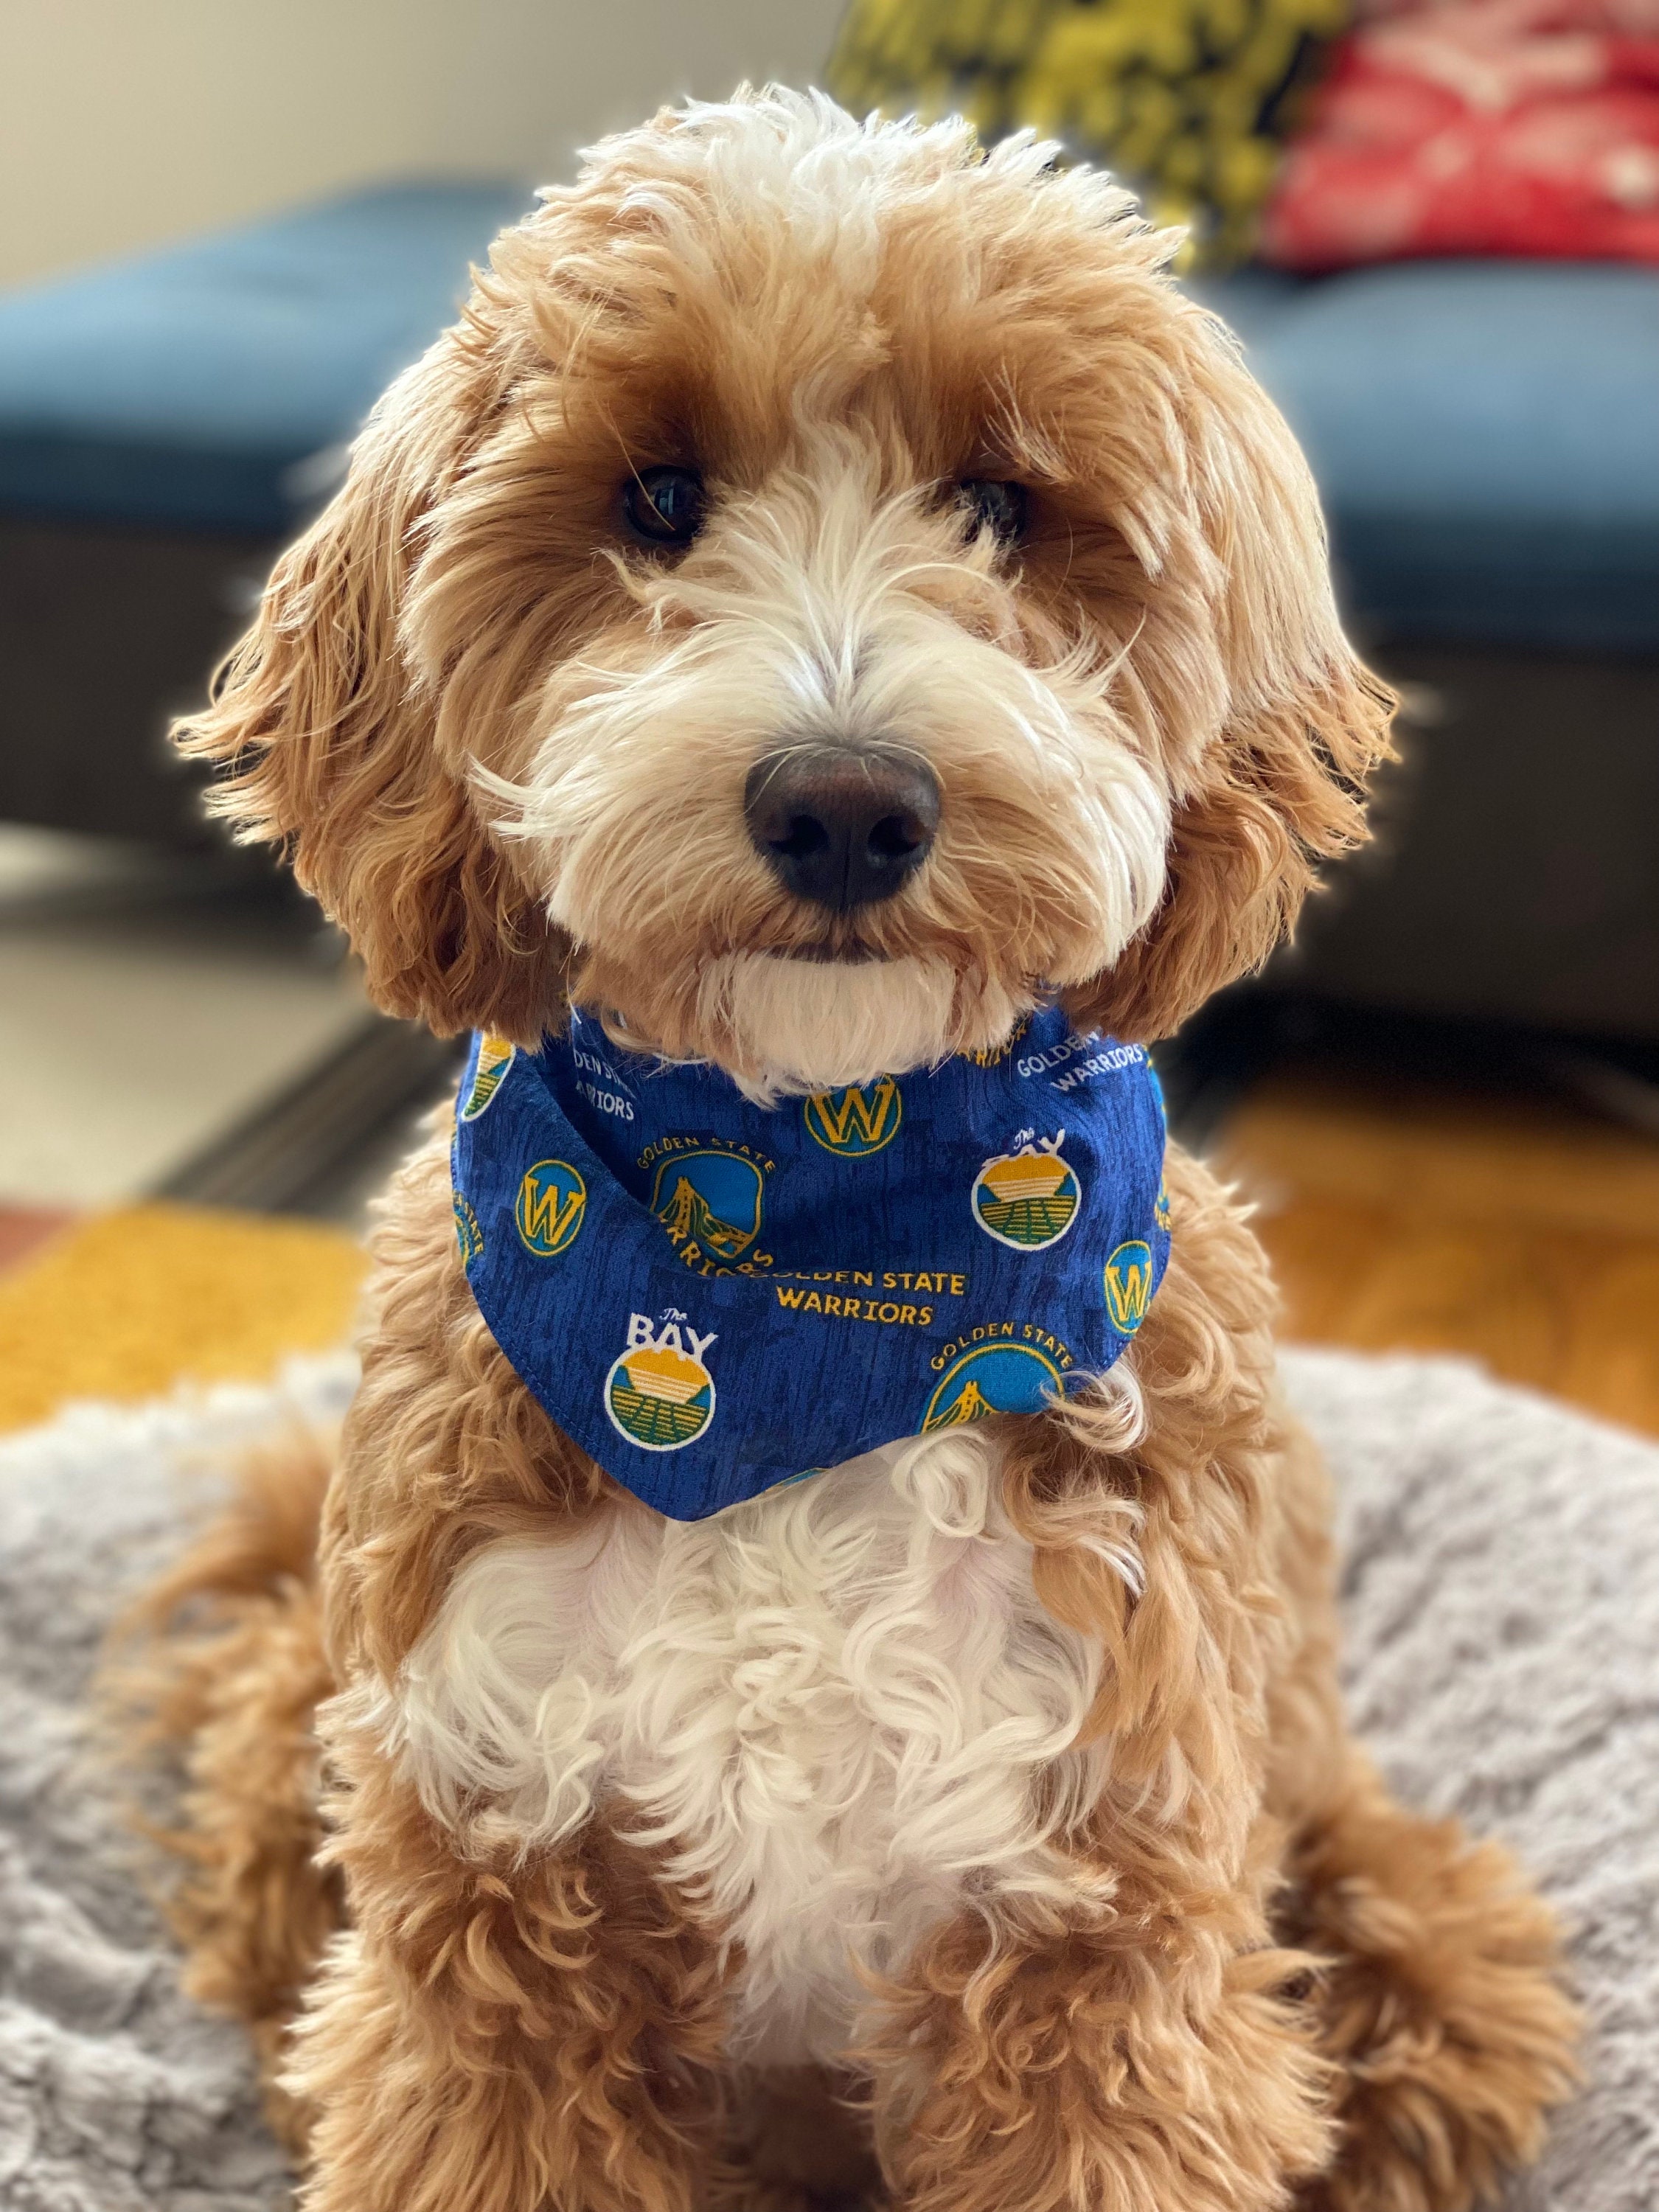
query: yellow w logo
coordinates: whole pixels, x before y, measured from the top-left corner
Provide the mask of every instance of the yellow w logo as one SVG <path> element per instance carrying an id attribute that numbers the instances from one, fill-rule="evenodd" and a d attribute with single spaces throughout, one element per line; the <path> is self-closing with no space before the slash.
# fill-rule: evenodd
<path id="1" fill-rule="evenodd" d="M 586 1193 L 581 1176 L 565 1162 L 550 1160 L 538 1163 L 527 1171 L 521 1182 L 515 1209 L 516 1224 L 522 1241 L 530 1250 L 543 1257 L 555 1256 L 574 1239 L 585 1212 Z"/>
<path id="2" fill-rule="evenodd" d="M 805 1121 L 810 1133 L 822 1146 L 842 1156 L 866 1155 L 882 1149 L 896 1134 L 902 1118 L 902 1101 L 897 1083 L 890 1077 L 884 1077 L 872 1086 L 851 1086 L 840 1091 L 813 1095 L 805 1102 Z"/>
<path id="3" fill-rule="evenodd" d="M 1104 1265 L 1104 1290 L 1109 1312 L 1115 1327 L 1121 1334 L 1132 1334 L 1144 1320 L 1152 1292 L 1152 1253 L 1146 1242 L 1133 1240 L 1118 1246 Z"/>

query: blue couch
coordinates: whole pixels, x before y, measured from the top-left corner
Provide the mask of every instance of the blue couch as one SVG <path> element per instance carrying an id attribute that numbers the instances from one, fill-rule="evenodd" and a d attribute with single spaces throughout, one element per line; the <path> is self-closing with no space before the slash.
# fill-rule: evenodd
<path id="1" fill-rule="evenodd" d="M 1407 690 L 1412 772 L 1395 795 L 1393 862 L 1325 903 L 1303 957 L 1302 987 L 1356 998 L 1659 1035 L 1659 908 L 1650 853 L 1659 809 L 1659 274 L 1603 265 L 1421 262 L 1304 283 L 1256 269 L 1198 289 L 1232 324 L 1307 446 L 1327 504 L 1343 599 L 1357 635 Z M 495 229 L 528 204 L 517 184 L 422 182 L 391 185 L 0 300 L 0 816 L 172 835 L 187 811 L 156 766 L 165 711 L 194 695 L 273 550 L 331 488 L 346 444 L 378 391 L 447 321 Z"/>
<path id="2" fill-rule="evenodd" d="M 199 700 L 205 675 L 240 629 L 275 550 L 331 489 L 349 441 L 380 391 L 449 321 L 495 232 L 530 202 L 520 184 L 418 181 L 387 185 L 179 247 L 0 297 L 0 818 L 184 843 L 210 838 L 191 782 L 167 757 L 162 735 L 169 714 Z"/>
<path id="3" fill-rule="evenodd" d="M 1253 365 L 1297 428 L 1322 486 L 1350 618 L 1380 636 L 1623 653 L 1659 653 L 1659 274 L 1621 265 L 1484 261 L 1430 261 L 1381 265 L 1310 283 L 1255 268 L 1200 289 L 1244 339 Z"/>
<path id="4" fill-rule="evenodd" d="M 350 438 L 379 392 L 453 317 L 471 262 L 482 259 L 496 229 L 524 211 L 531 195 L 516 183 L 410 183 L 390 185 L 0 299 L 0 513 L 257 538 L 286 535 L 315 503 L 333 452 Z"/>

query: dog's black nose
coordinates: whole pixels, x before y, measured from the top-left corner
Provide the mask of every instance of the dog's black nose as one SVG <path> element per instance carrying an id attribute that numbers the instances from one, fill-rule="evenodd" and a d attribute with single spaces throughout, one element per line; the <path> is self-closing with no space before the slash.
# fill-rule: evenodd
<path id="1" fill-rule="evenodd" d="M 882 749 L 827 745 L 781 749 L 757 761 L 745 785 L 745 815 L 757 848 L 791 893 L 835 911 L 845 912 L 888 898 L 896 892 L 926 858 L 937 829 L 940 805 L 938 781 L 922 761 Z"/>

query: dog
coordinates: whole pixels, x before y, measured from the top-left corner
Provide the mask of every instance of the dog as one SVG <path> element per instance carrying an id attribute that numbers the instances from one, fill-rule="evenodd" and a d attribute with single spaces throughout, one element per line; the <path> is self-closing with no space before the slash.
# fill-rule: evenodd
<path id="1" fill-rule="evenodd" d="M 675 111 L 605 143 L 495 245 L 459 319 L 377 407 L 334 502 L 277 564 L 252 627 L 179 737 L 243 838 L 270 841 L 350 938 L 380 1006 L 477 1043 L 460 1106 L 397 1176 L 377 1217 L 359 1389 L 335 1457 L 278 1451 L 150 1603 L 145 1698 L 185 1769 L 174 1913 L 194 1992 L 251 2022 L 312 2212 L 654 2212 L 885 2202 L 910 2212 L 1461 2212 L 1535 2149 L 1574 2065 L 1553 1920 L 1501 1849 L 1396 1806 L 1342 1720 L 1327 1476 L 1274 1383 L 1270 1278 L 1240 1206 L 1174 1144 L 1117 1306 L 1087 1236 L 1109 1176 L 1073 1173 L 1081 1125 L 1121 1079 L 1143 1167 L 1154 1125 L 1146 1050 L 1285 938 L 1322 862 L 1357 843 L 1392 703 L 1339 628 L 1315 490 L 1290 433 L 1123 190 L 1024 136 L 983 151 L 964 123 L 856 122 L 822 97 L 772 90 Z M 897 1099 L 1043 1097 L 1066 1127 L 1009 1131 L 974 1204 L 914 1146 L 902 1171 L 921 1220 L 1038 1285 L 1085 1251 L 1091 1292 L 1041 1333 L 1097 1328 L 1114 1357 L 1047 1356 L 1036 1399 L 946 1392 L 966 1273 L 870 1297 L 685 1171 L 679 1224 L 626 1184 L 654 1074 L 714 1090 L 753 1140 L 709 1148 L 745 1191 L 786 1138 L 846 1201 Z M 532 1072 L 566 1040 L 558 1109 L 587 1149 L 486 1209 L 459 1146 L 550 1105 Z M 592 1262 L 549 1328 L 520 1328 L 516 1274 L 484 1293 L 486 1247 L 543 1285 L 586 1207 Z M 614 1343 L 602 1220 L 684 1290 Z M 792 1270 L 791 1351 L 708 1350 L 708 1301 L 769 1314 Z M 933 1390 L 875 1429 L 846 1404 L 904 1359 Z M 745 1388 L 766 1483 L 720 1486 Z M 704 1426 L 709 1485 L 677 1516 L 673 1454 Z"/>

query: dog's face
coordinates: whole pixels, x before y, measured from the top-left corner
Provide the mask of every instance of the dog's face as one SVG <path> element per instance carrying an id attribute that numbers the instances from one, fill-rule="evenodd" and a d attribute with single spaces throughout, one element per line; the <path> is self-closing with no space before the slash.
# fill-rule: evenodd
<path id="1" fill-rule="evenodd" d="M 631 1043 L 721 1064 L 757 1092 L 834 1086 L 999 1042 L 1038 998 L 1057 989 L 1079 1020 L 1156 1035 L 1270 950 L 1293 915 L 1317 860 L 1358 835 L 1358 789 L 1385 740 L 1386 697 L 1352 659 L 1333 613 L 1316 504 L 1299 454 L 1224 336 L 1161 273 L 1166 249 L 1113 185 L 1018 144 L 980 157 L 965 128 L 859 127 L 826 103 L 770 95 L 672 116 L 600 147 L 580 180 L 499 240 L 461 322 L 386 395 L 335 503 L 284 560 L 210 709 L 183 729 L 188 748 L 234 765 L 222 802 L 250 834 L 288 840 L 301 876 L 348 927 L 388 1008 L 535 1041 L 573 994 Z"/>

